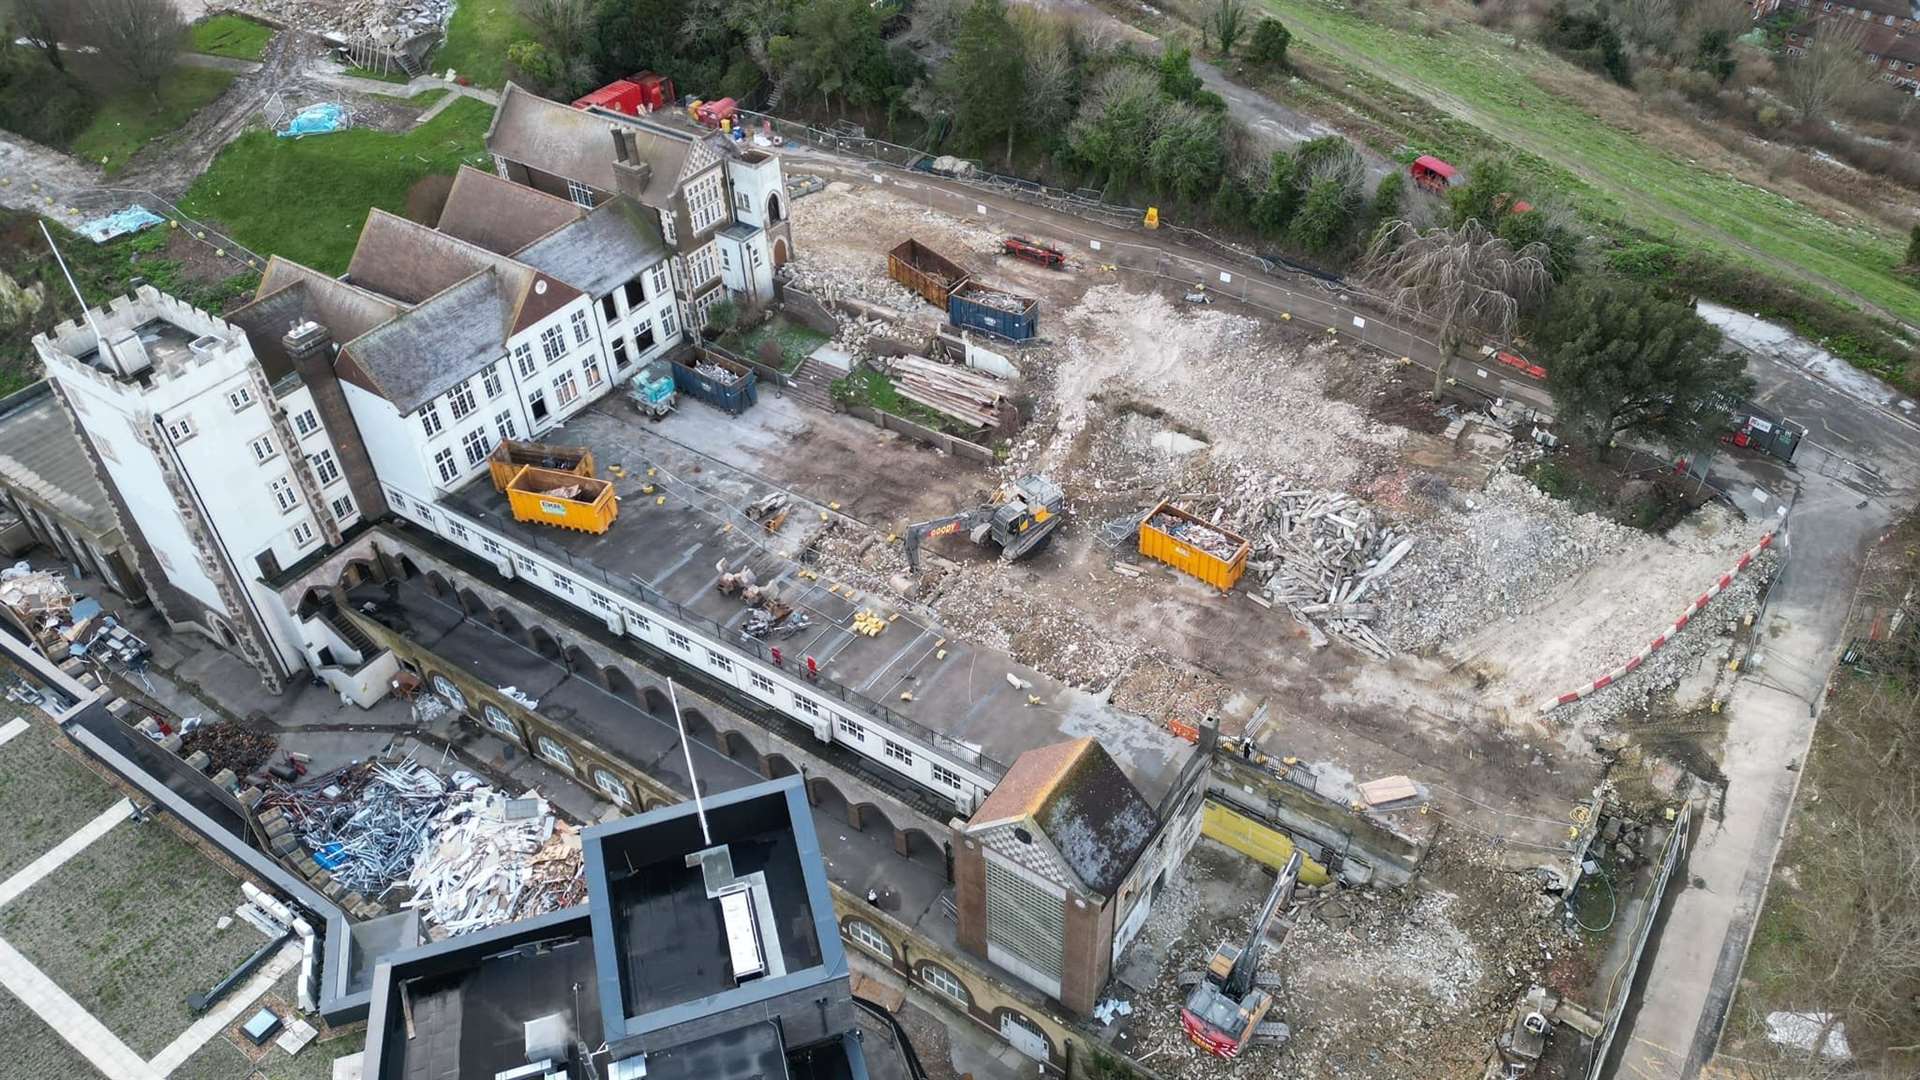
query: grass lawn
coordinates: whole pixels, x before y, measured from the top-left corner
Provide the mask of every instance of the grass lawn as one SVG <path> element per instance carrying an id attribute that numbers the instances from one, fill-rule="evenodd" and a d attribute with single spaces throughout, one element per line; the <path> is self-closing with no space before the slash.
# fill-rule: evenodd
<path id="1" fill-rule="evenodd" d="M 422 91 L 410 97 L 382 94 L 370 94 L 366 96 L 391 104 L 412 108 L 417 108 L 424 111 L 449 93 L 448 89 L 436 87 Z"/>
<path id="2" fill-rule="evenodd" d="M 225 148 L 179 202 L 184 213 L 221 223 L 241 243 L 264 254 L 278 254 L 331 274 L 345 271 L 369 206 L 403 213 L 408 189 L 423 176 L 452 173 L 461 162 L 487 167 L 483 138 L 493 110 L 480 100 L 462 99 L 428 123 L 399 135 L 361 129 L 299 139 L 281 139 L 266 131 L 250 131 Z"/>
<path id="3" fill-rule="evenodd" d="M 0 1030 L 6 1033 L 9 1076 L 57 1078 L 64 1080 L 95 1080 L 103 1077 L 74 1049 L 20 1000 L 5 990 L 0 990 Z"/>
<path id="4" fill-rule="evenodd" d="M 43 715 L 28 716 L 31 728 L 0 747 L 0 819 L 8 824 L 0 833 L 0 881 L 6 878 L 59 843 L 118 800 L 120 796 L 101 779 L 51 742 L 57 730 L 51 720 Z M 0 715 L 2 725 L 18 714 L 10 704 Z"/>
<path id="5" fill-rule="evenodd" d="M 102 165 L 109 176 L 118 172 L 135 153 L 149 142 L 180 129 L 203 107 L 221 95 L 236 76 L 233 72 L 182 66 L 176 68 L 162 87 L 158 103 L 143 88 L 130 86 L 103 96 L 90 124 L 74 138 L 68 149 L 77 157 Z"/>
<path id="6" fill-rule="evenodd" d="M 239 882 L 159 822 L 122 822 L 0 911 L 0 934 L 137 1053 L 150 1058 L 193 1023 L 186 997 L 210 988 L 266 942 L 248 923 L 236 920 L 224 930 L 216 930 L 216 919 L 231 912 L 241 899 Z"/>
<path id="7" fill-rule="evenodd" d="M 189 27 L 189 48 L 193 51 L 210 55 L 247 60 L 260 60 L 275 31 L 267 25 L 234 14 L 216 14 Z"/>
<path id="8" fill-rule="evenodd" d="M 743 356 L 756 360 L 760 359 L 758 350 L 763 342 L 769 339 L 778 340 L 782 354 L 781 372 L 790 373 L 813 351 L 830 340 L 829 336 L 803 324 L 774 314 L 743 335 L 737 332 L 727 335 L 722 342 L 724 347 Z"/>
<path id="9" fill-rule="evenodd" d="M 1920 322 L 1920 291 L 1892 272 L 1901 254 L 1893 235 L 1869 225 L 1845 228 L 1789 200 L 1734 176 L 1707 172 L 1594 115 L 1579 101 L 1547 88 L 1535 75 L 1564 76 L 1570 65 L 1531 46 L 1519 48 L 1462 19 L 1428 33 L 1382 25 L 1349 8 L 1315 0 L 1264 0 L 1301 42 L 1367 72 L 1371 72 L 1483 129 L 1521 151 L 1564 168 L 1573 180 L 1562 194 L 1588 215 L 1676 233 L 1751 265 L 1787 264 L 1852 293 L 1910 322 Z"/>
<path id="10" fill-rule="evenodd" d="M 443 72 L 449 68 L 468 77 L 477 85 L 496 88 L 505 84 L 506 48 L 515 41 L 533 36 L 531 27 L 520 14 L 515 0 L 458 0 L 448 23 L 445 42 L 432 56 L 433 69 Z"/>
<path id="11" fill-rule="evenodd" d="M 381 81 L 399 84 L 405 84 L 411 81 L 412 76 L 408 75 L 405 70 L 396 66 L 383 73 L 377 70 L 359 67 L 350 67 L 343 73 L 351 77 Z"/>

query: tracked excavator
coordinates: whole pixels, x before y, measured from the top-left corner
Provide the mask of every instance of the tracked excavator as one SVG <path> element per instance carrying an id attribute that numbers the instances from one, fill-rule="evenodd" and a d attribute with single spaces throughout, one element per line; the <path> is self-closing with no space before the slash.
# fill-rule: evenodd
<path id="1" fill-rule="evenodd" d="M 1005 561 L 1013 561 L 1032 553 L 1060 524 L 1064 518 L 1065 494 L 1057 485 L 1040 475 L 1025 475 L 998 491 L 991 504 L 908 526 L 904 535 L 905 555 L 911 570 L 919 570 L 919 547 L 924 540 L 964 531 L 975 544 L 997 544 Z"/>
<path id="2" fill-rule="evenodd" d="M 1232 1059 L 1253 1039 L 1284 1041 L 1291 1033 L 1286 1023 L 1265 1020 L 1273 1002 L 1267 987 L 1277 984 L 1277 976 L 1263 976 L 1259 970 L 1271 922 L 1290 902 L 1302 863 L 1302 855 L 1297 849 L 1279 874 L 1243 946 L 1220 943 L 1204 971 L 1184 973 L 1178 978 L 1181 985 L 1191 987 L 1181 1014 L 1181 1026 L 1193 1043 L 1215 1056 Z"/>

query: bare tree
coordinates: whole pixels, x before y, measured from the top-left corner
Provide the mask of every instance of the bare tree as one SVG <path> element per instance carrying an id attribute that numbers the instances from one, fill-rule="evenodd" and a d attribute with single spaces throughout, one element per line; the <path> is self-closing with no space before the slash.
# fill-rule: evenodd
<path id="1" fill-rule="evenodd" d="M 696 0 L 688 5 L 681 31 L 683 40 L 698 41 L 710 36 L 715 25 L 723 25 L 739 34 L 750 59 L 770 79 L 774 77 L 770 46 L 773 38 L 786 33 L 790 24 L 793 4 L 788 0 Z"/>
<path id="2" fill-rule="evenodd" d="M 74 13 L 70 0 L 15 0 L 14 9 L 19 31 L 26 41 L 44 52 L 50 65 L 64 74 L 66 70 L 61 43 L 70 31 Z"/>
<path id="3" fill-rule="evenodd" d="M 1009 10 L 1009 19 L 1020 39 L 1025 61 L 1025 94 L 1028 123 L 1039 128 L 1051 128 L 1071 120 L 1079 78 L 1072 46 L 1072 24 L 1060 16 L 1037 9 L 1022 7 Z"/>
<path id="4" fill-rule="evenodd" d="M 177 62 L 186 26 L 172 0 L 84 0 L 82 31 L 87 40 L 97 48 L 103 57 L 128 76 L 143 84 L 157 104 L 161 86 Z"/>
<path id="5" fill-rule="evenodd" d="M 1819 20 L 1815 27 L 1814 38 L 1801 55 L 1789 58 L 1782 63 L 1779 73 L 1780 90 L 1805 123 L 1825 122 L 1832 110 L 1858 97 L 1869 85 L 1873 77 L 1872 69 L 1860 49 L 1862 34 L 1861 24 L 1852 20 L 1830 17 Z"/>
<path id="6" fill-rule="evenodd" d="M 1475 218 L 1455 228 L 1420 231 L 1407 221 L 1397 220 L 1382 227 L 1371 242 L 1365 261 L 1364 281 L 1381 295 L 1396 315 L 1414 315 L 1437 325 L 1442 354 L 1436 368 L 1433 394 L 1438 397 L 1454 355 L 1466 333 L 1477 332 L 1499 337 L 1510 334 L 1521 313 L 1542 301 L 1551 284 L 1546 246 L 1535 242 L 1517 249 L 1491 232 Z"/>
<path id="7" fill-rule="evenodd" d="M 1624 36 L 1640 47 L 1671 54 L 1677 50 L 1676 38 L 1680 17 L 1679 6 L 1672 0 L 1615 0 L 1608 11 Z"/>
<path id="8" fill-rule="evenodd" d="M 1730 41 L 1743 35 L 1753 28 L 1755 16 L 1748 0 L 1695 0 L 1687 14 L 1687 20 L 1696 37 L 1700 31 L 1715 30 L 1723 32 Z"/>
<path id="9" fill-rule="evenodd" d="M 1234 47 L 1245 34 L 1247 27 L 1247 11 L 1243 0 L 1217 0 L 1216 6 L 1206 14 L 1203 24 L 1203 33 L 1210 35 L 1218 44 L 1219 52 L 1223 57 L 1231 54 Z"/>

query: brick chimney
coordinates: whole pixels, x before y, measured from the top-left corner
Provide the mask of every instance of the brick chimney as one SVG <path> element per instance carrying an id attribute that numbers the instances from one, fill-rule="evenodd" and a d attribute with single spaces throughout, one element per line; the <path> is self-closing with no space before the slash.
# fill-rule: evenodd
<path id="1" fill-rule="evenodd" d="M 315 408 L 329 435 L 354 500 L 364 518 L 371 520 L 387 515 L 389 507 L 333 367 L 338 348 L 329 329 L 315 321 L 306 320 L 292 326 L 281 341 L 293 365 L 313 397 Z"/>

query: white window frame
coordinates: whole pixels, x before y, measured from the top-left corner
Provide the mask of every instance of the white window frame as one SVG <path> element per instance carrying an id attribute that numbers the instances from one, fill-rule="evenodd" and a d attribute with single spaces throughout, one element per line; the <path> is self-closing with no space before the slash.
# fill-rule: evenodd
<path id="1" fill-rule="evenodd" d="M 290 532 L 296 546 L 302 548 L 309 546 L 317 540 L 317 532 L 310 520 L 303 520 L 294 525 Z"/>
<path id="2" fill-rule="evenodd" d="M 933 778 L 937 782 L 958 791 L 963 789 L 964 785 L 963 779 L 955 772 L 937 762 L 929 762 Z"/>
<path id="3" fill-rule="evenodd" d="M 574 345 L 579 346 L 586 345 L 592 335 L 592 331 L 589 317 L 585 309 L 575 309 L 570 316 L 570 323 L 574 340 Z"/>
<path id="4" fill-rule="evenodd" d="M 489 402 L 496 399 L 504 392 L 504 383 L 500 370 L 500 363 L 497 361 L 484 369 L 481 376 L 483 389 Z"/>
<path id="5" fill-rule="evenodd" d="M 330 449 L 323 448 L 308 457 L 317 480 L 323 488 L 333 484 L 341 479 L 342 473 Z"/>
<path id="6" fill-rule="evenodd" d="M 850 942 L 882 957 L 891 964 L 894 957 L 894 950 L 892 944 L 879 930 L 866 920 L 856 917 L 849 917 L 845 925 L 844 935 Z"/>
<path id="7" fill-rule="evenodd" d="M 284 474 L 269 482 L 270 493 L 276 505 L 283 514 L 291 512 L 299 507 L 299 496 L 290 475 Z"/>
<path id="8" fill-rule="evenodd" d="M 585 375 L 586 388 L 590 390 L 597 389 L 604 381 L 600 356 L 596 354 L 590 354 L 583 360 L 583 368 Z"/>
<path id="9" fill-rule="evenodd" d="M 193 438 L 197 433 L 197 428 L 190 416 L 184 415 L 164 422 L 164 428 L 170 440 L 177 446 Z"/>
<path id="10" fill-rule="evenodd" d="M 518 724 L 498 706 L 491 703 L 482 703 L 482 716 L 488 726 L 498 734 L 507 735 L 518 743 L 522 738 Z"/>
<path id="11" fill-rule="evenodd" d="M 707 649 L 708 665 L 719 673 L 731 674 L 733 670 L 733 662 L 730 658 L 715 650 Z"/>
<path id="12" fill-rule="evenodd" d="M 911 767 L 914 763 L 913 747 L 883 737 L 884 753 L 887 758 L 904 766 Z"/>
<path id="13" fill-rule="evenodd" d="M 580 392 L 572 371 L 564 371 L 557 376 L 553 383 L 556 404 L 556 408 L 564 409 L 580 399 Z"/>
<path id="14" fill-rule="evenodd" d="M 330 509 L 337 521 L 354 515 L 357 511 L 350 494 L 344 493 L 330 501 Z"/>
<path id="15" fill-rule="evenodd" d="M 864 724 L 844 715 L 836 714 L 834 722 L 836 730 L 852 740 L 864 742 L 867 734 L 867 730 Z"/>
<path id="16" fill-rule="evenodd" d="M 485 461 L 491 450 L 487 436 L 487 427 L 483 424 L 462 436 L 461 444 L 470 468 L 476 468 Z"/>
<path id="17" fill-rule="evenodd" d="M 467 707 L 467 700 L 465 694 L 450 678 L 435 672 L 431 678 L 431 689 L 434 694 L 457 712 L 464 713 Z"/>
<path id="18" fill-rule="evenodd" d="M 562 744 L 544 734 L 537 737 L 537 752 L 540 758 L 549 764 L 565 770 L 570 776 L 576 774 L 571 752 Z"/>
<path id="19" fill-rule="evenodd" d="M 522 342 L 513 346 L 512 355 L 519 373 L 521 377 L 532 377 L 538 369 L 534 359 L 531 344 Z"/>
<path id="20" fill-rule="evenodd" d="M 242 386 L 226 393 L 226 400 L 231 410 L 237 413 L 252 405 L 255 401 L 249 387 Z"/>
<path id="21" fill-rule="evenodd" d="M 757 692 L 770 697 L 776 692 L 776 687 L 770 678 L 758 671 L 749 671 L 751 685 Z"/>
<path id="22" fill-rule="evenodd" d="M 432 439 L 444 430 L 444 425 L 439 415 L 436 403 L 430 402 L 420 409 L 419 414 L 423 431 L 426 438 Z"/>
<path id="23" fill-rule="evenodd" d="M 545 362 L 550 365 L 556 363 L 566 355 L 569 349 L 563 331 L 557 324 L 543 329 L 539 336 L 542 352 Z"/>
<path id="24" fill-rule="evenodd" d="M 293 418 L 293 426 L 298 436 L 305 437 L 319 430 L 320 424 L 313 409 L 305 409 Z"/>
<path id="25" fill-rule="evenodd" d="M 248 441 L 248 447 L 258 465 L 268 463 L 278 456 L 280 451 L 269 433 Z"/>
<path id="26" fill-rule="evenodd" d="M 569 178 L 566 182 L 569 199 L 578 206 L 589 209 L 594 207 L 594 193 L 592 189 Z"/>
<path id="27" fill-rule="evenodd" d="M 453 420 L 459 421 L 477 409 L 476 398 L 470 385 L 463 382 L 448 394 L 449 407 Z"/>
<path id="28" fill-rule="evenodd" d="M 821 715 L 821 706 L 810 698 L 800 694 L 794 694 L 794 702 L 796 709 L 816 718 Z"/>
<path id="29" fill-rule="evenodd" d="M 689 637 L 678 630 L 669 628 L 666 633 L 669 643 L 676 648 L 691 653 L 691 642 Z"/>
<path id="30" fill-rule="evenodd" d="M 510 440 L 517 437 L 517 422 L 511 409 L 505 409 L 496 414 L 494 420 L 496 429 L 503 440 Z"/>
<path id="31" fill-rule="evenodd" d="M 618 806 L 625 807 L 631 803 L 632 795 L 628 785 L 615 774 L 604 768 L 595 766 L 592 771 L 594 786 L 605 794 Z"/>
<path id="32" fill-rule="evenodd" d="M 971 996 L 964 983 L 952 972 L 944 966 L 935 962 L 927 961 L 920 966 L 920 983 L 963 1006 L 971 1007 L 972 1002 Z"/>
<path id="33" fill-rule="evenodd" d="M 459 478 L 460 472 L 451 446 L 435 451 L 432 460 L 433 465 L 442 483 L 451 483 Z"/>

